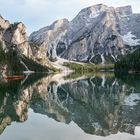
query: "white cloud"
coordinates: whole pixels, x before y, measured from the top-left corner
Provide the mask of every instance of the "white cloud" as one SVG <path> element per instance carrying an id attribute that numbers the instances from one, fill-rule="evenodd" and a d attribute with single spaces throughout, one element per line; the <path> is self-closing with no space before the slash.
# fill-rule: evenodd
<path id="1" fill-rule="evenodd" d="M 111 6 L 115 6 L 115 7 L 123 5 L 132 5 L 134 11 L 136 12 L 140 12 L 140 7 L 139 9 L 140 1 L 140 0 L 94 0 L 0 0 L 0 12 L 4 18 L 6 18 L 12 22 L 17 21 L 21 21 L 25 23 L 28 28 L 27 28 L 29 33 L 42 27 L 52 23 L 55 20 L 59 18 L 67 18 L 70 20 L 76 16 L 79 11 L 83 8 L 99 3 L 103 3 L 108 5 Z"/>

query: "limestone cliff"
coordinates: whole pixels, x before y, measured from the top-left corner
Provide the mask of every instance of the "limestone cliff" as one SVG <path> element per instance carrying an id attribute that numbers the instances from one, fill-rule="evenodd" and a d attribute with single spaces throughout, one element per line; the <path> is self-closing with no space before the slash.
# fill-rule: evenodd
<path id="1" fill-rule="evenodd" d="M 30 35 L 29 40 L 33 43 L 38 43 L 38 49 L 43 48 L 48 57 L 54 60 L 58 58 L 56 57 L 61 57 L 70 60 L 85 62 L 93 63 L 95 64 L 102 63 L 102 64 L 115 62 L 123 55 L 133 52 L 140 44 L 140 14 L 133 14 L 131 6 L 120 7 L 116 8 L 107 6 L 102 4 L 98 4 L 84 9 L 80 11 L 78 15 L 71 21 L 69 22 L 66 20 L 59 20 L 55 22 L 51 25 L 41 29 L 38 31 L 34 32 Z"/>
<path id="2" fill-rule="evenodd" d="M 48 71 L 47 68 L 48 67 L 43 67 L 41 64 L 37 63 L 33 60 L 33 56 L 31 48 L 28 42 L 28 40 L 26 32 L 26 28 L 24 24 L 20 22 L 18 23 L 10 24 L 10 22 L 6 20 L 2 17 L 0 15 L 0 58 L 1 56 L 0 65 L 0 73 L 4 74 L 7 73 L 17 73 L 25 71 L 30 71 L 28 70 L 35 71 Z"/>
<path id="3" fill-rule="evenodd" d="M 63 37 L 65 34 L 69 25 L 69 21 L 66 19 L 61 19 L 56 21 L 51 25 L 43 28 L 38 31 L 32 33 L 32 34 L 29 38 L 32 47 L 33 53 L 34 54 L 36 59 L 43 59 L 47 57 L 47 58 L 51 58 L 49 59 L 53 61 L 56 59 L 58 51 L 57 53 L 56 49 L 57 49 L 56 47 L 59 42 Z"/>

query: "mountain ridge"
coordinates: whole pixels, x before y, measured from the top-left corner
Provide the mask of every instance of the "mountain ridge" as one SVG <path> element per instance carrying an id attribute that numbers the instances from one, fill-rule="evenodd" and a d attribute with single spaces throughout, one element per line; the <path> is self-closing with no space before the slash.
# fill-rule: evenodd
<path id="1" fill-rule="evenodd" d="M 0 78 L 7 75 L 23 73 L 23 71 L 44 71 L 48 72 L 49 70 L 49 68 L 45 67 L 38 63 L 33 60 L 33 54 L 30 46 L 28 42 L 28 38 L 26 33 L 26 29 L 25 25 L 21 22 L 14 23 L 12 24 L 7 20 L 5 20 L 1 15 L 0 17 L 0 54 L 1 58 L 0 63 L 0 74 L 1 72 Z"/>
<path id="2" fill-rule="evenodd" d="M 55 21 L 52 25 L 45 27 L 42 33 L 40 32 L 41 30 L 34 32 L 30 35 L 29 40 L 32 43 L 36 43 L 37 39 L 36 38 L 44 40 L 44 41 L 38 44 L 38 48 L 43 47 L 47 54 L 47 57 L 52 58 L 49 60 L 57 60 L 57 57 L 61 57 L 70 60 L 92 63 L 96 64 L 101 63 L 101 64 L 110 63 L 115 63 L 120 57 L 122 55 L 133 52 L 140 44 L 140 35 L 139 33 L 140 29 L 138 28 L 140 24 L 140 14 L 133 14 L 132 9 L 130 5 L 123 7 L 116 7 L 118 8 L 109 7 L 103 4 L 100 4 L 85 8 L 79 12 L 77 16 L 71 21 L 64 22 L 66 19 L 59 20 Z M 51 27 L 54 23 L 58 23 L 62 21 L 58 28 L 52 29 Z"/>

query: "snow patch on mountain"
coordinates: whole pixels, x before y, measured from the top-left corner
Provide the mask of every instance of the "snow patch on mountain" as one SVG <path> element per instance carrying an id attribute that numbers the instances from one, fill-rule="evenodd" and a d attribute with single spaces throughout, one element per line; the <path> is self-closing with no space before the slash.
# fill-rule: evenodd
<path id="1" fill-rule="evenodd" d="M 91 8 L 91 15 L 90 13 L 89 18 L 96 18 L 100 15 L 101 11 L 99 10 L 98 9 L 95 13 L 95 9 Z"/>
<path id="2" fill-rule="evenodd" d="M 89 16 L 89 18 L 96 18 L 101 14 L 99 13 L 95 14 L 95 15 L 91 13 Z"/>
<path id="3" fill-rule="evenodd" d="M 130 32 L 129 31 L 126 35 L 122 36 L 124 43 L 127 45 L 133 46 L 140 45 L 140 39 L 137 39 L 135 35 L 134 35 Z"/>

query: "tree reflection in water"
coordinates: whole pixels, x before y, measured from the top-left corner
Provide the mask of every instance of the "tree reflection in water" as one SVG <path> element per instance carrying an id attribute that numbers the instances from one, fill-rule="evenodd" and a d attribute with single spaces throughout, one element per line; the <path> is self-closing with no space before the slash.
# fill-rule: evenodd
<path id="1" fill-rule="evenodd" d="M 11 81 L 7 82 L 3 81 L 0 82 L 0 129 L 0 133 L 2 133 L 4 129 L 14 121 L 19 122 L 23 122 L 27 120 L 28 109 L 32 108 L 34 112 L 46 115 L 54 120 L 68 124 L 72 121 L 76 123 L 86 133 L 95 135 L 106 136 L 111 134 L 115 134 L 119 131 L 133 134 L 135 128 L 140 122 L 140 113 L 139 109 L 140 105 L 140 90 L 138 85 L 140 80 L 137 75 L 136 82 L 131 82 L 129 76 L 123 77 L 120 79 L 121 76 L 116 76 L 108 75 L 102 74 L 104 75 L 92 76 L 92 77 L 79 80 L 75 80 L 68 82 L 62 84 L 57 81 L 52 80 L 52 75 L 47 76 L 41 75 L 33 75 L 27 79 L 24 83 L 21 80 L 17 81 Z"/>

